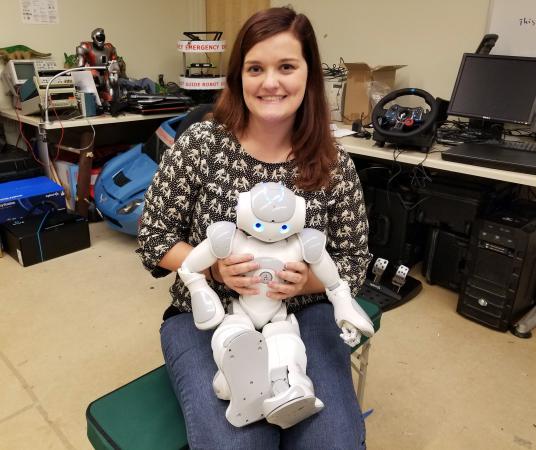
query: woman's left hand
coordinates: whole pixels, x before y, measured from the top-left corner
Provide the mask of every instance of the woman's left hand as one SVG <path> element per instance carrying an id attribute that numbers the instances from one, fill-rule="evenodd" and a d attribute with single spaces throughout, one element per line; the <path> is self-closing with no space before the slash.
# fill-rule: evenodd
<path id="1" fill-rule="evenodd" d="M 307 264 L 303 262 L 287 262 L 283 270 L 277 273 L 278 277 L 287 282 L 286 283 L 273 281 L 269 282 L 268 285 L 269 289 L 266 295 L 270 298 L 276 300 L 282 300 L 293 297 L 301 293 L 309 278 L 309 268 Z"/>

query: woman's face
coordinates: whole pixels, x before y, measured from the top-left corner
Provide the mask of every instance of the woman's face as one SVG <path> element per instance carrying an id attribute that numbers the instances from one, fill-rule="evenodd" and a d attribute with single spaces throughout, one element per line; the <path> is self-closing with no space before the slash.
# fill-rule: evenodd
<path id="1" fill-rule="evenodd" d="M 268 125 L 289 123 L 293 123 L 296 112 L 301 104 L 304 97 L 307 79 L 307 64 L 302 54 L 301 42 L 290 32 L 281 32 L 254 45 L 245 56 L 242 73 L 243 96 L 250 115 L 250 120 L 259 121 Z"/>

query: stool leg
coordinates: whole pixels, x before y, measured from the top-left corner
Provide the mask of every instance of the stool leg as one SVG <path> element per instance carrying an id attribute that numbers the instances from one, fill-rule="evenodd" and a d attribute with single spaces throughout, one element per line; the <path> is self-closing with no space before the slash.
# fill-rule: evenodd
<path id="1" fill-rule="evenodd" d="M 371 345 L 371 341 L 369 340 L 364 344 L 363 344 L 361 352 L 358 354 L 354 353 L 351 357 L 351 362 L 352 368 L 356 370 L 359 376 L 358 384 L 356 392 L 357 398 L 362 409 L 363 408 L 364 396 L 364 392 L 368 365 L 368 361 L 369 353 Z"/>

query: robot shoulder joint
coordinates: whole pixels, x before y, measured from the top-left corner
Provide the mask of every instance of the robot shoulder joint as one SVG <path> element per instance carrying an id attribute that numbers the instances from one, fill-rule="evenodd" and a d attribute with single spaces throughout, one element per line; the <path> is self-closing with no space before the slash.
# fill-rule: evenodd
<path id="1" fill-rule="evenodd" d="M 230 255 L 232 249 L 232 245 L 236 230 L 236 226 L 234 223 L 225 221 L 219 221 L 211 224 L 207 229 L 207 238 L 209 241 L 211 252 L 218 258 L 224 258 Z"/>
<path id="2" fill-rule="evenodd" d="M 298 236 L 302 250 L 304 260 L 309 264 L 318 262 L 321 258 L 325 249 L 326 241 L 326 235 L 320 231 L 310 228 L 306 228 L 298 234 Z"/>
<path id="3" fill-rule="evenodd" d="M 76 48 L 76 54 L 79 56 L 84 56 L 88 54 L 89 53 L 89 49 L 87 45 L 87 43 L 83 42 L 78 46 Z"/>

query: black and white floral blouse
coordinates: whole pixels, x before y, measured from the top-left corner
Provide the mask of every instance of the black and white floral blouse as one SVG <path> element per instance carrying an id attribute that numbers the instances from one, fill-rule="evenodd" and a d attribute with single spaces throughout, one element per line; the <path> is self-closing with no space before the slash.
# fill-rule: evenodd
<path id="1" fill-rule="evenodd" d="M 223 126 L 212 120 L 193 124 L 165 154 L 145 197 L 145 205 L 139 227 L 138 243 L 140 247 L 137 251 L 145 267 L 156 277 L 167 275 L 169 271 L 158 266 L 159 261 L 180 240 L 195 246 L 206 238 L 206 229 L 212 223 L 218 221 L 236 221 L 235 210 L 238 193 L 250 190 L 257 183 L 270 181 L 282 183 L 306 200 L 306 227 L 318 229 L 327 235 L 327 249 L 339 269 L 341 277 L 349 282 L 352 292 L 355 296 L 364 281 L 370 257 L 367 241 L 368 227 L 362 189 L 353 163 L 346 152 L 339 146 L 338 166 L 334 173 L 334 183 L 331 191 L 324 189 L 314 192 L 305 192 L 292 185 L 297 166 L 292 161 L 281 163 L 264 163 L 246 153 L 234 135 Z M 172 309 L 178 312 L 191 312 L 190 294 L 177 275 L 170 289 L 172 300 Z M 287 300 L 289 312 L 294 312 L 304 305 L 325 300 L 325 294 L 299 296 Z M 237 298 L 237 293 L 218 283 L 209 281 L 227 309 L 232 299 Z"/>

